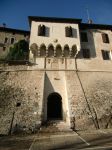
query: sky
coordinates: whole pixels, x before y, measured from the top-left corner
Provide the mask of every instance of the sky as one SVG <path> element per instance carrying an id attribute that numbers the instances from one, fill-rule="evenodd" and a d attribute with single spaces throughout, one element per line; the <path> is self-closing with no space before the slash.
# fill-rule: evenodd
<path id="1" fill-rule="evenodd" d="M 86 22 L 87 24 L 87 7 L 88 9 L 90 18 L 93 20 L 93 23 L 100 24 L 108 24 L 112 25 L 112 0 L 0 0 L 0 25 L 1 25 L 6 22 L 6 26 L 10 28 L 21 29 L 26 30 L 30 30 L 29 26 L 28 17 L 29 16 L 41 16 L 52 17 L 71 18 L 77 18 L 82 19 L 82 22 Z"/>

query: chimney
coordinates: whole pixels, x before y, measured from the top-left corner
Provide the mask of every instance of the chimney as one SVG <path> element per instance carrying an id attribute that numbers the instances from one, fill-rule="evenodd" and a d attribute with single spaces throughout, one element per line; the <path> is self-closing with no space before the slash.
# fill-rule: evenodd
<path id="1" fill-rule="evenodd" d="M 90 18 L 88 21 L 89 24 L 93 24 L 93 22 Z"/>

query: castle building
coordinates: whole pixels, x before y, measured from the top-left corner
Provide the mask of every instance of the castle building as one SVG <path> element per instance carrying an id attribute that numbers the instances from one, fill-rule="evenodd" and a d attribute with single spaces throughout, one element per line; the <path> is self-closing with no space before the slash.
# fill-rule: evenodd
<path id="1" fill-rule="evenodd" d="M 18 129 L 23 130 L 31 131 L 31 129 L 34 131 L 38 130 L 43 124 L 47 124 L 49 122 L 56 124 L 56 128 L 60 130 L 70 130 L 68 129 L 79 130 L 95 129 L 106 128 L 112 128 L 112 120 L 111 116 L 112 112 L 112 45 L 112 25 L 104 25 L 89 23 L 91 24 L 83 23 L 81 19 L 40 17 L 29 16 L 30 29 L 29 58 L 29 65 L 23 66 L 11 66 L 13 69 L 9 67 L 2 70 L 0 74 L 0 87 L 1 85 L 0 96 L 0 112 L 2 124 L 0 128 L 1 133 L 7 134 L 10 131 L 14 131 Z"/>

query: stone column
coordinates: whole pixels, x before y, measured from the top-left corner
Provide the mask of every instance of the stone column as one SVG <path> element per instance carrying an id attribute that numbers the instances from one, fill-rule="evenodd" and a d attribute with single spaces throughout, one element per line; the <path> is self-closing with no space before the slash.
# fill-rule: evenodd
<path id="1" fill-rule="evenodd" d="M 54 57 L 56 57 L 56 47 L 54 47 Z"/>
<path id="2" fill-rule="evenodd" d="M 29 61 L 32 63 L 34 63 L 34 53 L 33 55 L 31 48 L 30 50 L 29 57 Z"/>
<path id="3" fill-rule="evenodd" d="M 62 49 L 62 57 L 64 57 L 64 46 Z"/>
<path id="4" fill-rule="evenodd" d="M 72 48 L 69 48 L 69 56 L 72 57 Z"/>
<path id="5" fill-rule="evenodd" d="M 40 47 L 38 47 L 38 57 L 40 57 Z"/>
<path id="6" fill-rule="evenodd" d="M 46 57 L 48 57 L 48 47 L 46 47 Z"/>

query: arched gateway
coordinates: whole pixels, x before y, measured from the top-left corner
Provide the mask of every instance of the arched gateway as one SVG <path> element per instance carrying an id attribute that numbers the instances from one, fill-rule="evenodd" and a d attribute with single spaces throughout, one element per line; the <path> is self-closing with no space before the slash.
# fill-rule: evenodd
<path id="1" fill-rule="evenodd" d="M 62 98 L 58 93 L 54 92 L 55 93 L 52 93 L 48 96 L 47 101 L 47 120 L 61 120 L 62 118 Z"/>

